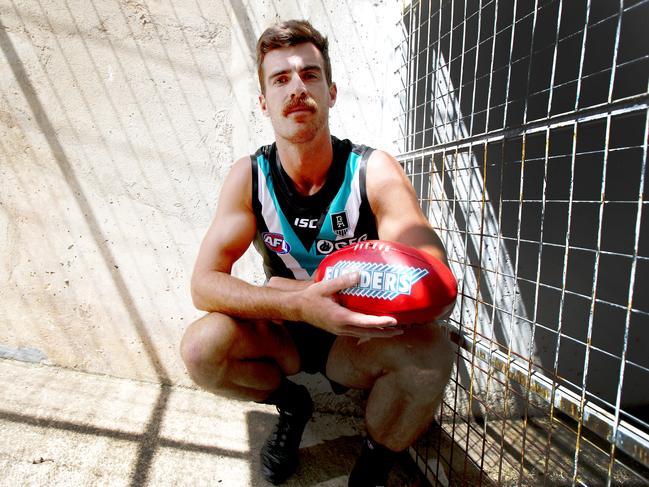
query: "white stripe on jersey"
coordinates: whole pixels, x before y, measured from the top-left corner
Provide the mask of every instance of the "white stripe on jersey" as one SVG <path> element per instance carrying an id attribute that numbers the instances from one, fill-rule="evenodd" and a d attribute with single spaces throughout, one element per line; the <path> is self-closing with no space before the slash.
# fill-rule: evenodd
<path id="1" fill-rule="evenodd" d="M 360 175 L 361 171 L 360 169 L 361 161 L 360 159 L 351 183 L 351 189 L 350 194 L 346 203 L 345 210 L 347 217 L 349 229 L 349 232 L 354 236 L 356 229 L 360 215 L 361 200 L 360 183 Z M 343 238 L 338 236 L 337 240 Z"/>
<path id="2" fill-rule="evenodd" d="M 258 167 L 258 194 L 262 209 L 262 216 L 269 232 L 277 233 L 283 235 L 283 231 L 281 225 L 278 213 L 275 208 L 275 205 L 267 186 L 265 175 L 261 167 Z M 311 277 L 305 269 L 301 267 L 298 261 L 292 257 L 290 253 L 284 254 L 276 254 L 284 263 L 287 268 L 291 271 L 297 280 L 309 280 Z"/>

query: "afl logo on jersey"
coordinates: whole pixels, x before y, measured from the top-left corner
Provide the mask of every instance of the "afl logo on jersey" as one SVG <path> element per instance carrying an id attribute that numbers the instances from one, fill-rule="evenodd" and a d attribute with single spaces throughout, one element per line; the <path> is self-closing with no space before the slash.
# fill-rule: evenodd
<path id="1" fill-rule="evenodd" d="M 281 234 L 269 232 L 265 232 L 262 234 L 262 238 L 267 248 L 274 252 L 278 254 L 287 254 L 291 249 L 290 244 L 285 240 L 283 235 Z"/>

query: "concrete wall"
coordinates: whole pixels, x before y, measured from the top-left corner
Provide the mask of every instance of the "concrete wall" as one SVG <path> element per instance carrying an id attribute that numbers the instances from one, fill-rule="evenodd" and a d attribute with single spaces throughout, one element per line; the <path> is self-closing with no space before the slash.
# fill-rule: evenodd
<path id="1" fill-rule="evenodd" d="M 198 245 L 210 221 L 222 181 L 234 159 L 273 139 L 270 127 L 257 108 L 257 88 L 253 46 L 259 33 L 274 20 L 296 17 L 309 19 L 330 38 L 334 75 L 339 87 L 339 101 L 332 114 L 333 134 L 390 150 L 394 136 L 390 110 L 398 2 L 377 0 L 315 1 L 262 1 L 226 0 L 185 2 L 114 0 L 99 2 L 44 0 L 37 1 L 0 0 L 0 249 L 0 357 L 14 357 L 122 377 L 188 384 L 178 353 L 178 343 L 185 327 L 200 315 L 191 304 L 188 284 Z M 262 279 L 256 256 L 249 252 L 236 268 L 237 275 L 255 283 Z"/>

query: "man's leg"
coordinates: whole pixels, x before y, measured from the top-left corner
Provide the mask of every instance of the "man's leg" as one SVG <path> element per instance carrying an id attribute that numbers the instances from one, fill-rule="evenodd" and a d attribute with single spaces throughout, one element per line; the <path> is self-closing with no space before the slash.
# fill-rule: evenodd
<path id="1" fill-rule="evenodd" d="M 181 355 L 191 378 L 200 387 L 214 393 L 237 399 L 259 401 L 264 401 L 280 386 L 283 376 L 296 374 L 300 367 L 298 352 L 288 333 L 283 326 L 263 321 L 239 321 L 219 313 L 210 313 L 193 323 L 186 331 L 181 343 Z"/>
<path id="2" fill-rule="evenodd" d="M 445 332 L 438 325 L 430 325 L 408 329 L 403 335 L 391 338 L 374 339 L 358 344 L 358 339 L 347 337 L 338 337 L 331 351 L 327 364 L 327 377 L 345 386 L 370 390 L 365 418 L 368 435 L 361 455 L 350 478 L 350 485 L 383 485 L 395 454 L 409 447 L 428 427 L 441 400 L 443 390 L 450 376 L 453 358 L 453 351 Z"/>
<path id="3" fill-rule="evenodd" d="M 261 463 L 263 476 L 272 483 L 281 483 L 297 469 L 299 446 L 304 429 L 313 411 L 313 403 L 305 387 L 289 381 L 285 376 L 296 374 L 300 369 L 300 358 L 294 342 L 284 326 L 264 321 L 238 321 L 219 313 L 211 313 L 191 325 L 186 332 L 181 343 L 181 354 L 191 378 L 201 387 L 214 393 L 238 399 L 246 399 L 275 405 L 279 413 L 278 424 L 261 449 Z"/>

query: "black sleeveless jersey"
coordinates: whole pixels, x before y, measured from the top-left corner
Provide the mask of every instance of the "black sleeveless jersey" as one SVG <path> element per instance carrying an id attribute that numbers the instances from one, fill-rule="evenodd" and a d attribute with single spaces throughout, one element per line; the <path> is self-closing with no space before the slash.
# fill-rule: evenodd
<path id="1" fill-rule="evenodd" d="M 327 255 L 340 248 L 364 240 L 378 238 L 375 218 L 368 203 L 365 186 L 366 163 L 374 149 L 332 137 L 333 149 L 333 160 L 325 184 L 317 193 L 307 196 L 299 194 L 281 164 L 275 144 L 261 147 L 251 158 L 252 168 L 252 204 L 257 223 L 257 232 L 254 242 L 255 248 L 262 255 L 266 277 L 278 276 L 302 280 L 310 279 L 321 260 Z"/>

